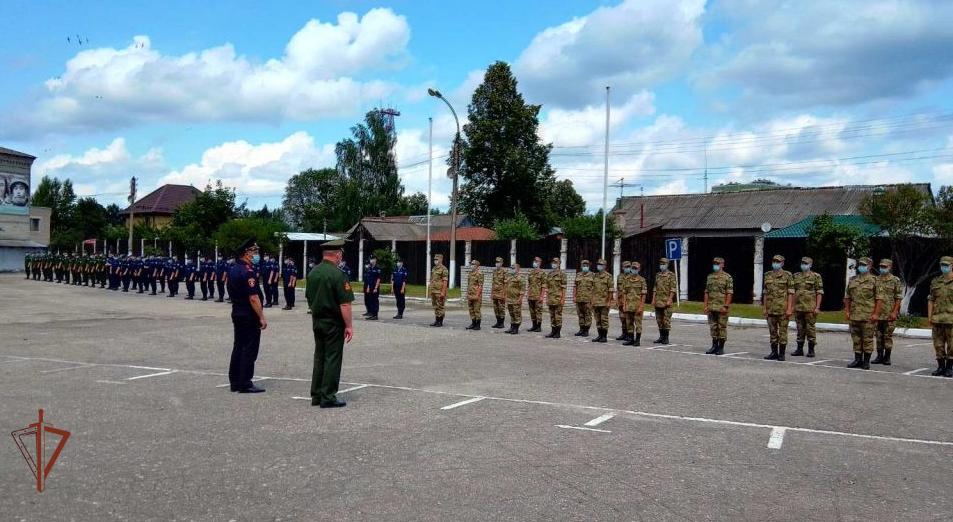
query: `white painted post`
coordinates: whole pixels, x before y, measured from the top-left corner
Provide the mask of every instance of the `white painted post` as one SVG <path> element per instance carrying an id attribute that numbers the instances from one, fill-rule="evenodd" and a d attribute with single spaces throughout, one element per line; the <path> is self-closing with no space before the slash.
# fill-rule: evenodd
<path id="1" fill-rule="evenodd" d="M 612 255 L 613 253 L 612 265 L 613 275 L 616 276 L 621 273 L 621 266 L 622 262 L 621 255 L 621 239 L 616 238 L 613 242 L 613 246 Z M 613 277 L 613 288 L 616 289 L 617 277 Z"/>
<path id="2" fill-rule="evenodd" d="M 359 243 L 359 259 L 358 268 L 359 274 L 358 280 L 363 281 L 364 249 L 364 240 L 360 238 Z"/>
<path id="3" fill-rule="evenodd" d="M 753 301 L 756 304 L 760 303 L 762 298 L 763 276 L 764 244 L 764 235 L 759 235 L 755 237 L 754 258 L 753 274 L 754 278 Z"/>
<path id="4" fill-rule="evenodd" d="M 307 253 L 308 249 L 308 241 L 306 238 L 304 241 L 303 250 L 303 254 L 302 265 L 301 263 L 302 270 L 306 272 L 308 269 L 308 263 L 307 265 L 308 257 Z"/>
<path id="5" fill-rule="evenodd" d="M 465 250 L 464 267 L 469 267 L 471 262 L 472 254 L 471 256 L 472 248 L 472 241 L 468 239 L 465 243 Z"/>
<path id="6" fill-rule="evenodd" d="M 560 258 L 561 266 L 564 270 L 568 268 L 567 259 L 568 261 L 568 240 L 564 238 L 560 240 Z"/>
<path id="7" fill-rule="evenodd" d="M 396 256 L 397 247 L 397 243 L 396 239 L 392 239 L 391 244 L 391 250 Z"/>
<path id="8" fill-rule="evenodd" d="M 851 278 L 856 275 L 856 266 L 857 260 L 852 258 L 847 257 L 845 267 L 845 290 Z M 811 268 L 814 270 L 814 267 Z"/>
<path id="9" fill-rule="evenodd" d="M 516 240 L 512 238 L 511 242 L 510 257 L 510 264 L 511 266 L 516 263 L 516 256 L 517 252 L 516 247 Z"/>
<path id="10" fill-rule="evenodd" d="M 689 292 L 688 279 L 689 244 L 689 237 L 682 237 L 682 256 L 678 264 L 679 288 L 679 296 L 680 300 L 687 300 Z"/>

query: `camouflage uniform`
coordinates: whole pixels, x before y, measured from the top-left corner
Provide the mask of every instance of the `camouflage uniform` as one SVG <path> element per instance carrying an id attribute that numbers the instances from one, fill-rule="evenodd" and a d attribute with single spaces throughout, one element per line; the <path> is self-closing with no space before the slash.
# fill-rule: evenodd
<path id="1" fill-rule="evenodd" d="M 677 287 L 675 274 L 669 270 L 665 270 L 658 273 L 655 280 L 653 295 L 653 305 L 655 309 L 656 320 L 660 335 L 658 340 L 654 341 L 657 344 L 668 344 L 668 338 L 671 327 L 671 323 L 672 309 L 670 305 L 670 301 L 678 290 Z M 659 260 L 659 265 L 668 265 L 669 261 L 666 257 Z"/>
<path id="2" fill-rule="evenodd" d="M 507 274 L 505 282 L 505 297 L 506 303 L 511 319 L 511 328 L 507 333 L 517 334 L 522 319 L 521 312 L 522 300 L 525 289 L 525 283 L 519 271 L 519 264 L 513 264 L 513 272 Z"/>
<path id="3" fill-rule="evenodd" d="M 505 283 L 507 275 L 507 271 L 501 266 L 495 269 L 492 277 L 491 296 L 493 303 L 495 316 L 498 322 L 492 327 L 497 328 L 502 328 L 505 320 L 506 312 Z M 501 264 L 504 260 L 497 256 L 496 263 Z"/>
<path id="4" fill-rule="evenodd" d="M 877 307 L 878 293 L 877 278 L 868 272 L 866 273 L 859 273 L 850 279 L 845 294 L 845 307 L 850 307 L 848 319 L 855 359 L 848 367 L 862 367 L 868 370 L 870 356 L 873 350 L 875 324 L 870 321 Z M 872 261 L 865 257 L 858 260 L 858 267 L 862 266 L 871 267 Z"/>
<path id="5" fill-rule="evenodd" d="M 730 306 L 730 297 L 733 293 L 733 278 L 722 269 L 707 276 L 705 293 L 707 297 L 708 309 L 708 320 L 711 338 L 715 341 L 721 341 L 720 350 L 727 337 L 727 325 L 729 313 L 721 311 L 723 307 Z M 722 266 L 724 262 L 722 258 L 715 258 L 713 262 Z"/>
<path id="6" fill-rule="evenodd" d="M 468 281 L 467 296 L 468 309 L 471 320 L 479 327 L 479 323 L 481 319 L 482 291 L 484 280 L 484 275 L 478 265 L 471 270 Z"/>
<path id="7" fill-rule="evenodd" d="M 553 266 L 557 267 L 551 270 L 546 279 L 546 288 L 547 304 L 549 311 L 551 322 L 552 331 L 548 337 L 559 338 L 562 324 L 562 318 L 567 279 L 566 275 L 559 267 L 559 258 L 552 260 Z"/>
<path id="8" fill-rule="evenodd" d="M 877 358 L 871 363 L 891 365 L 890 357 L 893 347 L 893 334 L 895 330 L 896 320 L 889 320 L 894 308 L 903 300 L 903 284 L 899 278 L 888 271 L 877 276 L 878 300 L 883 301 L 883 308 L 880 319 L 877 324 L 876 341 Z M 892 265 L 892 261 L 888 259 L 882 259 L 880 265 L 889 269 Z"/>
<path id="9" fill-rule="evenodd" d="M 442 265 L 442 255 L 437 254 L 434 259 L 439 262 L 432 268 L 429 291 L 435 315 L 435 321 L 431 326 L 441 326 L 445 315 L 445 308 L 446 296 L 444 293 L 445 284 L 449 279 L 449 271 L 446 267 Z"/>
<path id="10" fill-rule="evenodd" d="M 930 293 L 928 298 L 931 308 L 932 339 L 939 368 L 932 374 L 936 376 L 944 375 L 953 378 L 953 277 L 948 274 L 944 274 L 934 278 L 931 282 Z M 953 266 L 953 257 L 945 256 L 941 258 L 941 266 Z"/>
<path id="11" fill-rule="evenodd" d="M 606 342 L 609 324 L 608 317 L 609 308 L 611 304 L 613 291 L 613 280 L 611 275 L 605 270 L 597 271 L 593 276 L 593 291 L 591 304 L 593 309 L 593 318 L 596 323 L 598 336 L 592 340 L 595 342 Z M 604 258 L 597 261 L 597 265 L 606 265 Z"/>
<path id="12" fill-rule="evenodd" d="M 592 318 L 591 302 L 592 298 L 594 275 L 590 272 L 581 270 L 576 274 L 574 300 L 576 305 L 578 320 L 580 328 L 575 336 L 588 336 L 588 332 L 591 326 Z M 590 264 L 588 260 L 581 260 L 581 266 L 588 268 Z"/>
<path id="13" fill-rule="evenodd" d="M 541 330 L 543 312 L 542 293 L 545 282 L 546 274 L 541 268 L 534 268 L 528 273 L 527 294 L 527 301 L 532 323 L 532 328 L 528 331 L 537 332 Z"/>
<path id="14" fill-rule="evenodd" d="M 785 360 L 784 355 L 788 341 L 789 311 L 789 302 L 794 293 L 793 282 L 793 275 L 782 268 L 764 273 L 762 300 L 770 337 L 771 353 L 766 359 L 774 359 Z M 784 257 L 777 254 L 771 261 L 784 264 Z"/>
<path id="15" fill-rule="evenodd" d="M 815 327 L 816 321 L 817 297 L 824 294 L 823 281 L 819 273 L 808 270 L 795 273 L 793 277 L 795 322 L 797 326 L 797 350 L 791 355 L 803 355 L 803 346 L 806 340 L 809 346 L 808 356 L 812 358 L 816 344 L 816 331 Z M 814 262 L 808 257 L 801 258 L 801 263 L 810 265 Z"/>
<path id="16" fill-rule="evenodd" d="M 647 283 L 645 279 L 637 273 L 631 273 L 626 276 L 626 282 L 625 293 L 620 295 L 619 301 L 621 313 L 625 315 L 630 329 L 628 338 L 624 344 L 629 345 L 639 346 L 643 328 L 643 321 L 644 301 L 647 294 Z M 640 270 L 640 265 L 634 261 L 631 266 L 633 270 Z"/>
<path id="17" fill-rule="evenodd" d="M 627 340 L 632 326 L 626 314 L 622 312 L 622 306 L 623 302 L 621 296 L 625 293 L 628 282 L 628 271 L 631 266 L 631 261 L 624 261 L 622 264 L 622 271 L 616 277 L 616 290 L 617 294 L 620 298 L 616 304 L 619 311 L 619 315 L 621 330 L 621 335 L 615 340 Z"/>

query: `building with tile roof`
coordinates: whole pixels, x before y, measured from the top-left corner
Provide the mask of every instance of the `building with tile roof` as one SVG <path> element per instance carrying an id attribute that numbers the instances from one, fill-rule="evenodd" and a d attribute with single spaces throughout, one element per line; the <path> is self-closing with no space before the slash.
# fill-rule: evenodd
<path id="1" fill-rule="evenodd" d="M 132 212 L 135 225 L 142 223 L 152 227 L 161 228 L 167 226 L 170 222 L 176 210 L 185 204 L 194 201 L 201 192 L 198 188 L 188 185 L 165 184 L 138 200 L 132 205 L 121 211 L 120 214 L 126 216 L 126 226 L 128 226 L 128 215 Z"/>

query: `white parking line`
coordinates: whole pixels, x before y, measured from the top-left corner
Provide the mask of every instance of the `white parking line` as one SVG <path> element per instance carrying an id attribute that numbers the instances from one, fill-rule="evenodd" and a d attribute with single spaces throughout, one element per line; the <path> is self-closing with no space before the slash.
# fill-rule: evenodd
<path id="1" fill-rule="evenodd" d="M 442 407 L 441 410 L 450 410 L 462 406 L 484 400 L 485 397 L 475 397 L 470 399 L 465 400 L 446 406 Z"/>
<path id="2" fill-rule="evenodd" d="M 128 384 L 125 382 L 118 381 L 104 380 L 96 380 L 95 382 L 99 383 L 114 384 L 123 384 L 121 385 Z"/>
<path id="3" fill-rule="evenodd" d="M 728 353 L 724 355 L 726 356 L 737 356 L 746 355 L 750 353 L 751 352 L 731 352 L 733 353 Z"/>
<path id="4" fill-rule="evenodd" d="M 921 368 L 913 370 L 906 372 L 903 373 L 903 375 L 915 375 L 919 372 L 925 371 L 931 369 L 928 367 L 924 368 Z"/>
<path id="5" fill-rule="evenodd" d="M 165 371 L 132 377 L 125 379 L 128 381 L 154 377 L 168 375 L 176 372 L 178 370 L 167 370 Z"/>
<path id="6" fill-rule="evenodd" d="M 605 433 L 611 433 L 611 431 L 599 429 L 583 427 L 564 425 L 555 425 L 555 427 L 565 429 L 569 429 L 587 431 Z"/>
<path id="7" fill-rule="evenodd" d="M 609 420 L 616 415 L 612 413 L 608 413 L 591 420 L 585 423 L 584 426 L 590 427 L 594 427 L 599 425 Z"/>
<path id="8" fill-rule="evenodd" d="M 364 384 L 360 384 L 362 385 L 358 385 L 347 388 L 343 390 L 341 390 L 337 393 L 344 393 L 361 389 L 366 388 L 370 385 Z"/>
<path id="9" fill-rule="evenodd" d="M 90 368 L 95 365 L 84 364 L 82 365 L 72 366 L 68 367 L 60 368 L 49 370 L 44 370 L 39 373 L 45 374 L 50 373 L 54 373 L 71 370 L 75 369 L 86 368 Z"/>
<path id="10" fill-rule="evenodd" d="M 253 382 L 258 382 L 269 379 L 269 377 L 256 377 L 250 380 Z M 216 388 L 222 388 L 229 387 L 231 383 L 225 383 L 227 384 L 216 385 Z"/>
<path id="11" fill-rule="evenodd" d="M 834 361 L 836 360 L 819 360 L 815 361 L 802 363 L 805 365 L 820 365 L 820 364 Z"/>
<path id="12" fill-rule="evenodd" d="M 920 343 L 908 344 L 904 346 L 908 348 L 910 347 L 929 346 L 933 346 L 932 342 L 928 343 Z"/>
<path id="13" fill-rule="evenodd" d="M 782 446 L 786 429 L 782 427 L 776 427 L 772 429 L 767 446 L 767 448 L 772 449 L 780 449 Z"/>

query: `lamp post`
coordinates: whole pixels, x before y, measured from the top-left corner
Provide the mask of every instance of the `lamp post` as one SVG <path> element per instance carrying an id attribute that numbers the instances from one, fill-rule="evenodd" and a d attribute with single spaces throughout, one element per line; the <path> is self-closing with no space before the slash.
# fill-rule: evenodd
<path id="1" fill-rule="evenodd" d="M 452 180 L 451 212 L 450 247 L 449 256 L 450 274 L 449 287 L 453 288 L 455 284 L 456 260 L 455 249 L 457 214 L 457 202 L 458 176 L 460 165 L 460 153 L 459 149 L 460 139 L 460 127 L 458 118 L 456 113 L 449 101 L 437 90 L 432 88 L 428 90 L 428 94 L 443 101 L 449 108 L 454 118 L 456 125 L 456 132 L 451 154 L 451 165 L 450 172 Z M 432 262 L 428 258 L 428 263 Z"/>

